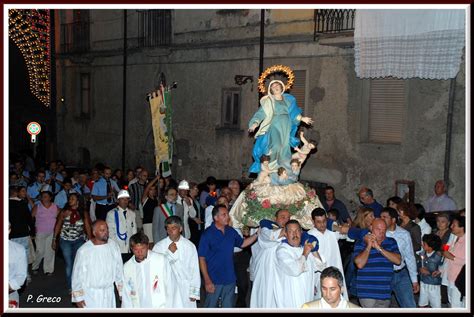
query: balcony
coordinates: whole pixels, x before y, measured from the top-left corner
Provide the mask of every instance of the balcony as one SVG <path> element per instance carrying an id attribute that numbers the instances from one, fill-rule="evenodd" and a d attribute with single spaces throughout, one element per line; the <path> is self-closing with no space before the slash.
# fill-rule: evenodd
<path id="1" fill-rule="evenodd" d="M 324 10 L 316 9 L 314 12 L 314 41 L 318 41 L 322 45 L 326 45 L 342 47 L 353 47 L 353 39 L 354 25 L 356 10 L 354 9 L 330 9 Z"/>
<path id="2" fill-rule="evenodd" d="M 74 22 L 74 23 L 61 24 L 61 53 L 69 54 L 74 53 L 84 53 L 89 52 L 90 48 L 90 22 Z"/>
<path id="3" fill-rule="evenodd" d="M 138 48 L 149 47 L 166 47 L 170 45 L 172 37 L 171 16 L 171 10 L 139 10 L 138 23 Z"/>

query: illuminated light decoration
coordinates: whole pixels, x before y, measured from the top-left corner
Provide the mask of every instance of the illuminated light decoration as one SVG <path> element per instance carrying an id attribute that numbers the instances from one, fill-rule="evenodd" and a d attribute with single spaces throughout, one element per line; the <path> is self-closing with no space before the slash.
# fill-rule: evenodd
<path id="1" fill-rule="evenodd" d="M 9 9 L 9 36 L 18 47 L 25 61 L 27 67 L 29 79 L 30 91 L 45 105 L 49 107 L 51 103 L 51 67 L 50 12 L 49 10 L 23 9 Z"/>

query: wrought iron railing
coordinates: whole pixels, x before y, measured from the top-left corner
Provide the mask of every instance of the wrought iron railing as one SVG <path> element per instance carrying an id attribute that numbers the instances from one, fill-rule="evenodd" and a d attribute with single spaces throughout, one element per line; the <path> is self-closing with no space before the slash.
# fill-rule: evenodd
<path id="1" fill-rule="evenodd" d="M 354 30 L 354 23 L 356 11 L 355 9 L 316 9 L 314 12 L 314 20 L 315 24 L 314 33 L 315 40 L 317 34 L 326 33 L 337 33 L 341 32 Z"/>
<path id="2" fill-rule="evenodd" d="M 84 53 L 90 50 L 90 22 L 72 22 L 74 23 L 61 24 L 61 53 Z"/>
<path id="3" fill-rule="evenodd" d="M 169 46 L 171 43 L 172 27 L 171 10 L 145 10 L 141 11 L 138 11 L 139 15 L 138 24 L 138 47 L 150 47 Z"/>

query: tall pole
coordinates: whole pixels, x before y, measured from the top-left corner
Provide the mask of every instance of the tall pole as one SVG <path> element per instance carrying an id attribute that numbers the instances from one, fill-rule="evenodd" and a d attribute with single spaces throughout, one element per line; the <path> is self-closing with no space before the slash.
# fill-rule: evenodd
<path id="1" fill-rule="evenodd" d="M 123 48 L 123 87 L 122 91 L 123 95 L 123 102 L 122 125 L 122 170 L 125 170 L 125 159 L 126 137 L 126 96 L 127 98 L 126 92 L 127 58 L 127 10 L 123 10 L 124 21 L 124 25 Z"/>
<path id="2" fill-rule="evenodd" d="M 55 34 L 56 29 L 55 18 L 55 10 L 50 10 L 50 53 L 50 93 L 51 125 L 51 139 L 53 147 L 49 155 L 52 155 L 51 160 L 58 156 L 57 145 L 57 136 L 58 132 L 57 127 L 57 114 L 56 116 L 57 109 L 56 98 L 57 94 L 56 89 L 57 89 L 56 84 L 56 48 L 55 43 L 56 39 Z"/>
<path id="3" fill-rule="evenodd" d="M 258 76 L 260 76 L 263 72 L 263 66 L 264 46 L 264 36 L 265 16 L 265 9 L 262 9 L 261 12 L 260 31 L 260 46 L 259 65 L 259 72 Z M 259 94 L 258 100 L 260 100 L 262 96 L 262 94 L 260 91 Z"/>
<path id="4" fill-rule="evenodd" d="M 444 181 L 446 189 L 446 194 L 449 189 L 449 182 L 450 160 L 451 150 L 452 128 L 454 100 L 456 81 L 456 77 L 450 80 L 450 88 L 449 92 L 448 111 L 447 120 L 446 139 L 445 156 L 444 169 Z"/>

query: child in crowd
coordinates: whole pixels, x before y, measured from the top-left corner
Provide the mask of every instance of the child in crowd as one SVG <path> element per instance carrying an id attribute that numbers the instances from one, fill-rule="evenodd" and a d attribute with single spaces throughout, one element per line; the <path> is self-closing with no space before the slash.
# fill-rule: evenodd
<path id="1" fill-rule="evenodd" d="M 339 211 L 336 209 L 331 209 L 327 211 L 328 218 L 332 220 L 337 223 L 337 222 L 339 215 Z M 339 222 L 338 224 L 340 225 Z"/>
<path id="2" fill-rule="evenodd" d="M 425 234 L 422 239 L 422 246 L 423 250 L 420 254 L 421 260 L 421 267 L 419 270 L 421 282 L 420 285 L 419 307 L 425 307 L 429 305 L 433 308 L 441 308 L 441 273 L 439 269 L 440 265 L 442 264 L 443 258 L 438 251 L 441 249 L 442 243 L 440 237 L 435 234 Z"/>

